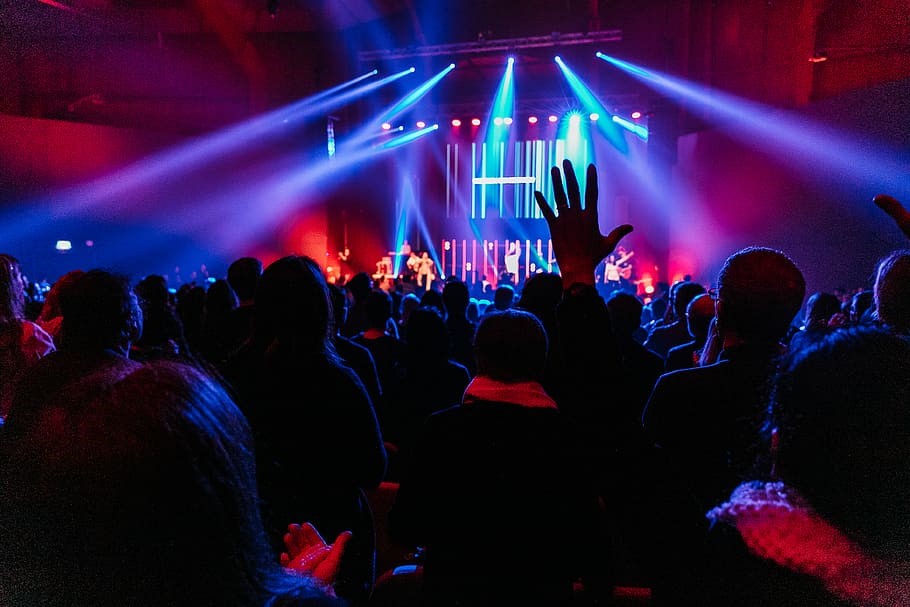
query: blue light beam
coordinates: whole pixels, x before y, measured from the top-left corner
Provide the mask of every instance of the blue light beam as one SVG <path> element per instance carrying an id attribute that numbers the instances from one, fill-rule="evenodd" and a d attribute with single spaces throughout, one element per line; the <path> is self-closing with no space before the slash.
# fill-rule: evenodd
<path id="1" fill-rule="evenodd" d="M 595 113 L 602 117 L 612 114 L 594 94 L 591 90 L 560 57 L 553 58 L 560 68 L 571 89 L 588 114 Z M 623 154 L 628 153 L 628 145 L 621 132 L 612 121 L 600 119 L 596 121 L 598 130 L 604 135 L 611 145 Z"/>
<path id="2" fill-rule="evenodd" d="M 851 134 L 816 122 L 798 114 L 744 99 L 652 70 L 597 52 L 597 57 L 640 80 L 652 88 L 690 108 L 700 111 L 709 110 L 714 124 L 751 147 L 756 147 L 784 155 L 790 161 L 802 162 L 806 169 L 816 174 L 825 170 L 849 176 L 864 187 L 877 187 L 901 197 L 910 197 L 910 181 L 906 164 L 901 164 L 906 155 L 885 146 L 872 146 L 869 141 L 859 141 Z"/>
<path id="3" fill-rule="evenodd" d="M 375 119 L 377 123 L 389 122 L 395 117 L 399 115 L 418 101 L 424 96 L 450 72 L 455 69 L 455 64 L 453 63 L 448 66 L 426 81 L 410 92 Z"/>

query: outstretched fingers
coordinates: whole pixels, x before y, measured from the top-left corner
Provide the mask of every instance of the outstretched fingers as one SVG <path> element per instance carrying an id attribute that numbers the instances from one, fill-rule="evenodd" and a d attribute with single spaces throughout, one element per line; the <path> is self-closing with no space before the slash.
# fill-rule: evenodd
<path id="1" fill-rule="evenodd" d="M 572 164 L 569 159 L 563 159 L 563 172 L 565 177 L 568 200 L 568 208 L 573 208 L 579 212 L 581 209 L 581 200 L 579 184 Z"/>
<path id="2" fill-rule="evenodd" d="M 587 168 L 586 177 L 585 204 L 584 211 L 597 217 L 597 204 L 599 192 L 598 188 L 596 167 L 590 163 Z"/>
<path id="3" fill-rule="evenodd" d="M 557 210 L 560 212 L 568 208 L 568 203 L 565 190 L 563 186 L 562 176 L 558 167 L 551 167 L 551 180 L 554 191 L 554 197 Z"/>
<path id="4" fill-rule="evenodd" d="M 608 250 L 604 257 L 613 252 L 621 239 L 633 231 L 633 226 L 629 224 L 623 224 L 613 229 L 608 235 L 604 237 L 604 249 Z"/>
<path id="5" fill-rule="evenodd" d="M 556 215 L 544 196 L 540 191 L 535 191 L 534 194 L 538 207 L 548 224 L 551 228 L 556 219 Z"/>

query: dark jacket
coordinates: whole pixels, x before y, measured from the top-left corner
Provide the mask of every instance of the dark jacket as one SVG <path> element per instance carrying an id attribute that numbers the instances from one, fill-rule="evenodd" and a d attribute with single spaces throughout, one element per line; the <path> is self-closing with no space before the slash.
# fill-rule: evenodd
<path id="1" fill-rule="evenodd" d="M 561 604 L 572 596 L 572 580 L 584 573 L 588 551 L 586 546 L 595 536 L 596 501 L 569 423 L 555 408 L 545 409 L 498 402 L 480 401 L 447 409 L 429 417 L 407 475 L 403 479 L 389 520 L 395 540 L 425 547 L 424 600 L 433 605 Z"/>

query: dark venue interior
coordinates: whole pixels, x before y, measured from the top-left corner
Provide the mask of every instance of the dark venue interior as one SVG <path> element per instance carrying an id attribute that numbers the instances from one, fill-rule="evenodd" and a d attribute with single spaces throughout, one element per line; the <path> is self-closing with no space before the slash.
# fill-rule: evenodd
<path id="1" fill-rule="evenodd" d="M 910 353 L 910 5 L 904 0 L 0 0 L 0 422 L 0 604 L 494 606 L 499 605 L 822 605 L 828 607 L 910 605 L 910 453 Z M 32 540 L 61 551 L 76 545 L 85 564 L 69 572 L 30 553 Z M 124 562 L 144 534 L 131 526 L 130 507 L 148 523 L 149 554 Z"/>

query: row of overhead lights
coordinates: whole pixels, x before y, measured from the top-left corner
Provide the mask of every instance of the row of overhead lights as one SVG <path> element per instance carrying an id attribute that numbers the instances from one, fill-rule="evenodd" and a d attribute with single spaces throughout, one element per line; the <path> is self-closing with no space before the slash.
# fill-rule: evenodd
<path id="1" fill-rule="evenodd" d="M 497 126 L 505 125 L 507 126 L 513 124 L 513 117 L 495 117 L 492 122 Z M 456 128 L 462 126 L 463 122 L 460 118 L 453 118 L 451 121 L 451 126 Z M 540 119 L 536 115 L 532 115 L 527 118 L 528 123 L 533 125 L 538 123 Z M 547 118 L 548 123 L 555 123 L 559 121 L 559 117 L 554 114 L 550 114 Z M 480 126 L 482 122 L 480 118 L 474 118 L 470 119 L 470 124 L 475 127 Z M 642 113 L 638 111 L 631 112 L 632 120 L 638 120 L 642 117 Z M 600 115 L 596 113 L 591 113 L 588 118 L 593 122 L 599 119 Z M 425 128 L 428 125 L 423 121 L 419 121 L 414 125 L 419 129 Z M 388 131 L 392 129 L 391 123 L 382 123 L 382 129 Z"/>

